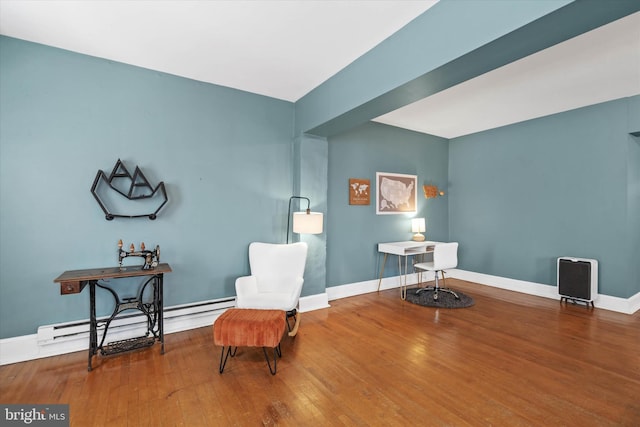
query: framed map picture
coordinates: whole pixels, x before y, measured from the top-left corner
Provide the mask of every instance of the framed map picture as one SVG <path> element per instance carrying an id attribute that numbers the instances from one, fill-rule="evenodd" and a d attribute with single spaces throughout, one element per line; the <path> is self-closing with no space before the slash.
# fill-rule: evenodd
<path id="1" fill-rule="evenodd" d="M 378 172 L 376 174 L 376 214 L 380 215 L 385 214 L 392 214 L 415 213 L 417 210 L 417 175 L 412 175 Z"/>
<path id="2" fill-rule="evenodd" d="M 370 179 L 349 178 L 349 205 L 370 205 Z"/>

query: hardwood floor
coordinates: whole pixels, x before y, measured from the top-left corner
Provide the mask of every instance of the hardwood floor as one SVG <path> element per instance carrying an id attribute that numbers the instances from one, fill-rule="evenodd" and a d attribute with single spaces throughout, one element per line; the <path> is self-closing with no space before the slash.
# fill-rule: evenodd
<path id="1" fill-rule="evenodd" d="M 331 308 L 302 314 L 302 321 L 297 338 L 284 337 L 276 376 L 270 375 L 261 348 L 239 348 L 237 356 L 229 360 L 223 374 L 217 373 L 221 348 L 214 346 L 211 327 L 166 335 L 166 354 L 159 354 L 159 346 L 123 355 L 94 358 L 94 371 L 86 372 L 86 351 L 0 367 L 0 403 L 70 403 L 71 426 L 244 426 L 267 425 L 300 426 L 466 426 L 640 426 L 640 313 L 625 315 L 492 288 L 448 278 L 447 285 L 464 292 L 476 299 L 474 307 L 454 310 L 426 308 L 401 301 L 397 289 L 332 301 Z"/>

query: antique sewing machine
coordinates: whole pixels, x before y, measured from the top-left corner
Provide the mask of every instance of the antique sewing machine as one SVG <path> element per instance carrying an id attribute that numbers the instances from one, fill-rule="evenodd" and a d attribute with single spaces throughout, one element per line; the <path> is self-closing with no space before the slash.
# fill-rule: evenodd
<path id="1" fill-rule="evenodd" d="M 118 243 L 119 250 L 118 251 L 118 258 L 120 269 L 123 269 L 122 265 L 123 259 L 132 256 L 144 258 L 145 261 L 143 267 L 142 265 L 142 270 L 149 270 L 154 268 L 158 266 L 160 258 L 160 249 L 158 244 L 154 250 L 146 250 L 144 242 L 141 243 L 139 251 L 135 251 L 135 247 L 133 243 L 130 246 L 130 250 L 126 251 L 122 249 L 123 243 L 121 238 Z"/>

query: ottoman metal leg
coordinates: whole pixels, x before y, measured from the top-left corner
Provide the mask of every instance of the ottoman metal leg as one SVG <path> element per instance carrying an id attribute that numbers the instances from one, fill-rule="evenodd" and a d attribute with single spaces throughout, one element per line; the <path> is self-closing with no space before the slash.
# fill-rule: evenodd
<path id="1" fill-rule="evenodd" d="M 269 370 L 272 375 L 275 375 L 277 370 L 277 357 L 282 357 L 281 349 L 279 343 L 278 346 L 274 347 L 274 355 L 273 360 L 274 358 L 273 370 L 270 363 L 269 357 L 267 354 L 266 347 L 263 347 L 263 351 L 265 356 L 265 358 L 268 364 Z"/>
<path id="2" fill-rule="evenodd" d="M 229 355 L 231 355 L 231 357 L 234 357 L 237 351 L 238 347 L 235 347 L 232 352 L 232 346 L 228 346 L 227 349 L 226 356 L 225 353 L 225 346 L 222 346 L 221 358 L 220 360 L 219 373 L 222 374 L 227 361 Z"/>

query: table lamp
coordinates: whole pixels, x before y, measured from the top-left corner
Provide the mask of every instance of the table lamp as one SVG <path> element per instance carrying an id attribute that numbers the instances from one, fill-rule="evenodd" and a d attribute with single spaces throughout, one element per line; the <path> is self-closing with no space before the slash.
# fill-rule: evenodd
<path id="1" fill-rule="evenodd" d="M 412 239 L 414 241 L 420 241 L 420 242 L 425 240 L 425 236 L 422 233 L 426 231 L 425 220 L 424 218 L 413 218 L 412 221 L 412 232 L 415 233 Z"/>

